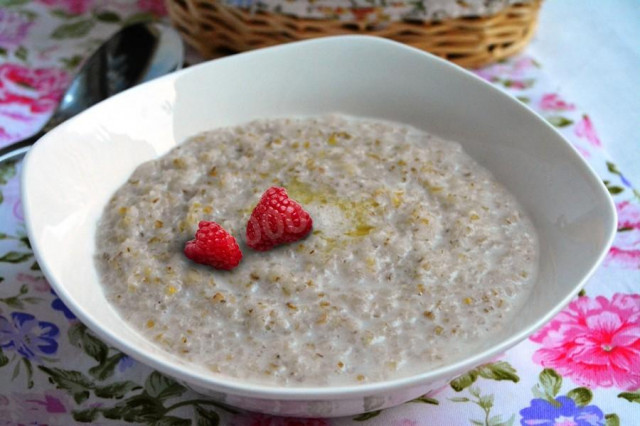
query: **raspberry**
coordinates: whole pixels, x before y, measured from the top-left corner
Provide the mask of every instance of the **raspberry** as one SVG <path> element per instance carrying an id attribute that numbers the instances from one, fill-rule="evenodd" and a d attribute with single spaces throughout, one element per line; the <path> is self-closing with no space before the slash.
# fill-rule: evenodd
<path id="1" fill-rule="evenodd" d="M 195 239 L 187 242 L 184 249 L 184 253 L 186 257 L 197 263 L 209 265 L 217 269 L 230 270 L 237 266 L 240 262 L 242 258 L 242 253 L 234 237 L 230 234 L 217 223 L 208 221 L 200 221 L 198 227 L 198 231 L 196 232 Z"/>
<path id="2" fill-rule="evenodd" d="M 302 239 L 312 230 L 312 220 L 308 213 L 295 201 L 289 198 L 284 188 L 276 187 L 270 187 L 262 196 L 252 213 L 247 225 L 246 236 L 247 246 L 259 251 L 266 251 L 278 245 L 292 242 Z"/>

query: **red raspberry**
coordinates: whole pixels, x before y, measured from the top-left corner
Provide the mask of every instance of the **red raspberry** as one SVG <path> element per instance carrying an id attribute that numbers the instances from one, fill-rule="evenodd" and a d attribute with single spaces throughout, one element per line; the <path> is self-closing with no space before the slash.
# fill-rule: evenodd
<path id="1" fill-rule="evenodd" d="M 263 195 L 252 213 L 247 225 L 246 236 L 247 246 L 259 251 L 266 251 L 278 245 L 293 242 L 303 238 L 312 230 L 312 220 L 308 213 L 295 201 L 289 198 L 284 188 L 276 187 L 270 187 Z"/>
<path id="2" fill-rule="evenodd" d="M 186 257 L 197 263 L 209 265 L 217 269 L 230 270 L 237 266 L 240 262 L 242 258 L 242 253 L 234 237 L 230 234 L 217 223 L 208 221 L 200 221 L 198 227 L 198 231 L 196 232 L 195 239 L 187 242 L 184 249 L 184 253 Z"/>

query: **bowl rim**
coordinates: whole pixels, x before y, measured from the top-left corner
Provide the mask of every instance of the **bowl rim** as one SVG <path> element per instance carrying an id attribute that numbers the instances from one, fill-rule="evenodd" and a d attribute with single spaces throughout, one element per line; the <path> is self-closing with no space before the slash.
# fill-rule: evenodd
<path id="1" fill-rule="evenodd" d="M 609 232 L 597 258 L 568 295 L 555 303 L 553 308 L 528 327 L 495 345 L 456 362 L 408 376 L 369 383 L 333 386 L 313 386 L 289 387 L 285 385 L 265 385 L 229 376 L 201 375 L 188 365 L 171 364 L 170 359 L 151 354 L 139 349 L 133 344 L 104 329 L 91 315 L 88 310 L 75 304 L 65 285 L 56 281 L 51 267 L 43 257 L 38 237 L 34 239 L 34 227 L 29 180 L 31 173 L 35 173 L 30 165 L 30 161 L 43 145 L 39 141 L 30 151 L 24 160 L 21 182 L 24 215 L 27 232 L 31 239 L 35 258 L 45 276 L 58 296 L 81 321 L 104 341 L 144 364 L 169 376 L 207 389 L 239 396 L 255 397 L 267 400 L 285 399 L 293 401 L 325 400 L 339 398 L 353 398 L 425 385 L 440 379 L 450 379 L 466 369 L 470 369 L 514 346 L 545 325 L 573 299 L 603 261 L 616 235 L 616 207 L 610 196 L 605 197 Z M 294 42 L 260 49 L 204 62 L 129 89 L 103 102 L 109 102 L 135 91 L 144 90 L 147 86 L 174 80 L 195 70 L 213 66 L 217 63 L 237 61 L 248 56 L 270 55 L 274 52 L 301 50 L 312 44 L 357 43 L 370 46 L 403 49 L 430 59 L 454 72 L 461 73 L 512 101 L 513 107 L 525 110 L 542 125 L 553 131 L 573 152 L 579 158 L 581 166 L 591 182 L 600 188 L 604 194 L 608 194 L 604 185 L 598 176 L 560 132 L 538 114 L 510 96 L 473 73 L 443 59 L 413 47 L 379 37 L 356 35 L 341 35 Z M 60 129 L 54 129 L 40 139 L 46 143 Z M 65 127 L 77 120 L 81 114 L 58 126 Z"/>

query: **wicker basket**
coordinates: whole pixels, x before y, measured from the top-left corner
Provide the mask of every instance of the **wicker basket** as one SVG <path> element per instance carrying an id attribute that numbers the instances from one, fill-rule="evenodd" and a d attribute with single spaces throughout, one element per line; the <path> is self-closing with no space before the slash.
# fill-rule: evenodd
<path id="1" fill-rule="evenodd" d="M 218 57 L 225 53 L 244 51 L 287 42 L 324 36 L 344 34 L 360 34 L 386 37 L 427 51 L 468 68 L 483 66 L 512 55 L 524 48 L 534 34 L 541 0 L 535 0 L 512 5 L 491 16 L 445 19 L 438 22 L 410 22 L 404 21 L 392 22 L 383 28 L 372 26 L 364 22 L 298 18 L 282 14 L 265 12 L 253 12 L 215 0 L 166 0 L 167 6 L 171 20 L 187 42 L 206 58 Z"/>

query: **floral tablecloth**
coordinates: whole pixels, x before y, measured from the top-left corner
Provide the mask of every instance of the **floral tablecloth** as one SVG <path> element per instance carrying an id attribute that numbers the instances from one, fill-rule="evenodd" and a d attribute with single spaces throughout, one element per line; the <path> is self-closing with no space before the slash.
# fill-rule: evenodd
<path id="1" fill-rule="evenodd" d="M 477 368 L 451 381 L 448 386 L 398 407 L 340 419 L 283 419 L 219 406 L 101 342 L 56 297 L 35 262 L 25 230 L 19 191 L 20 163 L 0 166 L 0 425 L 67 425 L 83 422 L 94 424 L 215 425 L 286 425 L 307 426 L 364 424 L 398 426 L 471 424 L 476 425 L 640 425 L 640 192 L 606 152 L 609 141 L 598 138 L 597 127 L 598 119 L 563 97 L 542 64 L 525 54 L 475 72 L 529 106 L 558 128 L 598 173 L 614 198 L 619 217 L 618 233 L 609 255 L 577 299 L 541 330 L 493 362 Z M 162 19 L 165 14 L 162 0 L 1 0 L 0 5 L 0 147 L 35 132 L 50 116 L 78 64 L 104 39 L 122 25 L 142 19 Z"/>

